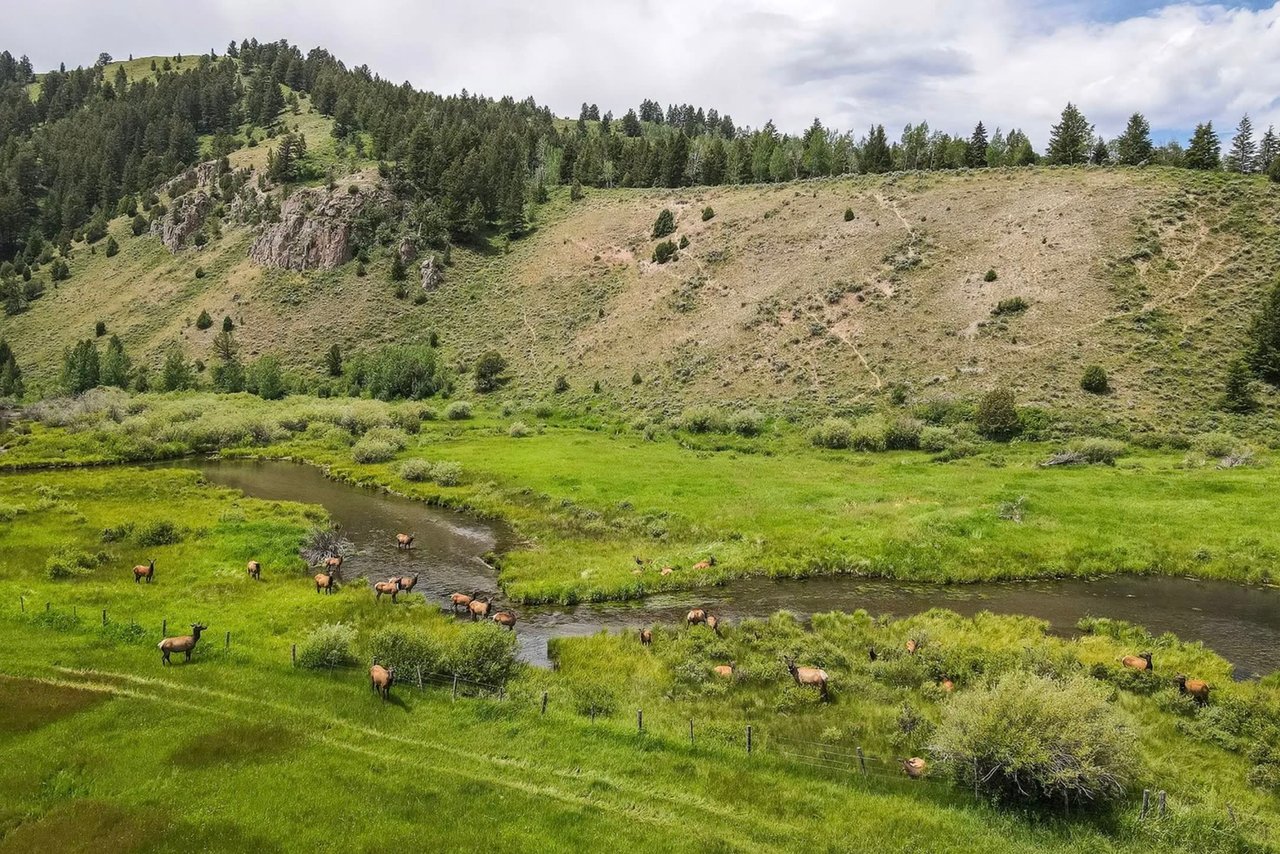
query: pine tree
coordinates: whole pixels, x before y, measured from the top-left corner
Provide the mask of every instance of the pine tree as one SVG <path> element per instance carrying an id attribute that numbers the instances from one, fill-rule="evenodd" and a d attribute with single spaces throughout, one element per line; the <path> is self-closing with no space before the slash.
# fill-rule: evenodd
<path id="1" fill-rule="evenodd" d="M 1076 165 L 1085 163 L 1089 157 L 1094 128 L 1074 105 L 1068 102 L 1061 115 L 1060 122 L 1052 127 L 1047 152 L 1047 159 L 1050 164 Z"/>
<path id="2" fill-rule="evenodd" d="M 1277 139 L 1273 126 L 1269 126 L 1260 141 L 1256 165 L 1258 172 L 1269 173 L 1272 165 L 1280 154 L 1280 143 Z"/>
<path id="3" fill-rule="evenodd" d="M 231 333 L 234 330 L 235 326 L 229 315 L 224 317 L 221 328 L 223 332 Z"/>
<path id="4" fill-rule="evenodd" d="M 326 366 L 329 377 L 338 377 L 342 375 L 342 367 L 343 363 L 341 349 L 337 342 L 331 345 L 326 357 Z"/>
<path id="5" fill-rule="evenodd" d="M 1111 158 L 1110 151 L 1105 141 L 1102 137 L 1098 137 L 1092 149 L 1090 156 L 1090 162 L 1094 165 L 1104 166 L 1110 163 Z"/>
<path id="6" fill-rule="evenodd" d="M 1246 413 L 1255 409 L 1257 405 L 1252 388 L 1253 379 L 1248 366 L 1244 359 L 1235 359 L 1229 364 L 1220 406 L 1224 410 L 1237 413 Z"/>
<path id="7" fill-rule="evenodd" d="M 986 129 L 980 120 L 974 129 L 968 144 L 966 155 L 966 165 L 970 168 L 981 168 L 986 166 L 987 149 L 989 144 Z"/>
<path id="8" fill-rule="evenodd" d="M 1256 375 L 1263 380 L 1274 386 L 1280 387 L 1280 282 L 1276 282 L 1252 321 L 1248 336 L 1249 340 L 1248 362 Z"/>
<path id="9" fill-rule="evenodd" d="M 1221 164 L 1219 138 L 1213 129 L 1212 122 L 1197 125 L 1187 149 L 1185 157 L 1186 168 L 1208 171 L 1217 170 Z"/>
<path id="10" fill-rule="evenodd" d="M 88 339 L 78 342 L 64 353 L 61 385 L 68 394 L 78 394 L 96 387 L 99 383 L 100 374 L 99 357 L 95 341 Z"/>
<path id="11" fill-rule="evenodd" d="M 130 368 L 130 362 L 124 350 L 123 345 L 118 336 L 113 334 L 110 339 L 101 363 L 100 378 L 101 384 L 105 386 L 113 386 L 124 389 L 128 387 Z"/>
<path id="12" fill-rule="evenodd" d="M 394 252 L 390 272 L 390 279 L 394 282 L 400 282 L 405 280 L 407 275 L 405 263 L 403 259 L 398 252 Z"/>
<path id="13" fill-rule="evenodd" d="M 1253 136 L 1253 128 L 1249 116 L 1245 113 L 1238 125 L 1226 161 L 1226 167 L 1228 171 L 1248 174 L 1255 171 L 1255 162 L 1257 155 L 1257 151 Z"/>
<path id="14" fill-rule="evenodd" d="M 874 174 L 888 172 L 892 167 L 892 154 L 888 144 L 883 125 L 876 125 L 870 129 L 868 136 L 863 144 L 860 160 L 860 168 L 863 173 Z"/>
<path id="15" fill-rule="evenodd" d="M 194 380 L 190 366 L 186 361 L 180 348 L 175 346 L 168 354 L 162 369 L 161 390 L 170 392 L 184 390 L 192 387 Z"/>
<path id="16" fill-rule="evenodd" d="M 1122 165 L 1137 166 L 1146 164 L 1151 160 L 1153 153 L 1149 124 L 1143 115 L 1135 112 L 1129 119 L 1125 131 L 1116 141 L 1117 162 Z"/>
<path id="17" fill-rule="evenodd" d="M 622 120 L 622 124 L 623 132 L 626 137 L 633 138 L 642 136 L 642 128 L 641 123 L 634 109 L 630 109 L 624 116 Z"/>
<path id="18" fill-rule="evenodd" d="M 119 253 L 119 245 L 114 236 L 108 236 L 105 248 L 105 253 L 107 257 L 112 257 Z"/>

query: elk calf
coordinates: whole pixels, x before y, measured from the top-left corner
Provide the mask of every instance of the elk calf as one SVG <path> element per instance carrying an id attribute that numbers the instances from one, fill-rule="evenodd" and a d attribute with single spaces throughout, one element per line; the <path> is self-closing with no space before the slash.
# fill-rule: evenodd
<path id="1" fill-rule="evenodd" d="M 493 621 L 498 624 L 513 630 L 517 620 L 517 616 L 513 612 L 507 611 L 501 611 L 492 616 Z"/>
<path id="2" fill-rule="evenodd" d="M 411 577 L 403 576 L 395 579 L 399 586 L 402 592 L 409 592 L 415 587 L 419 577 L 418 573 Z"/>
<path id="3" fill-rule="evenodd" d="M 467 609 L 478 594 L 474 593 L 470 595 L 454 592 L 450 597 L 452 611 L 456 612 L 460 609 Z"/>
<path id="4" fill-rule="evenodd" d="M 652 644 L 653 635 L 651 629 L 646 628 L 639 631 L 641 645 L 648 646 Z"/>
<path id="5" fill-rule="evenodd" d="M 376 600 L 380 601 L 382 595 L 386 594 L 390 595 L 393 604 L 397 603 L 397 598 L 400 591 L 400 586 L 398 580 L 394 579 L 389 581 L 378 582 L 374 584 L 374 588 L 376 595 Z"/>
<path id="6" fill-rule="evenodd" d="M 410 549 L 415 538 L 414 534 L 397 533 L 396 537 L 397 549 Z"/>
<path id="7" fill-rule="evenodd" d="M 492 608 L 492 604 L 491 600 L 482 602 L 474 598 L 468 604 L 468 608 L 472 616 L 473 621 L 483 616 L 489 616 Z"/>
<path id="8" fill-rule="evenodd" d="M 329 573 L 321 573 L 314 576 L 315 587 L 317 593 L 323 592 L 330 595 L 334 590 L 336 586 L 336 575 L 331 572 Z"/>

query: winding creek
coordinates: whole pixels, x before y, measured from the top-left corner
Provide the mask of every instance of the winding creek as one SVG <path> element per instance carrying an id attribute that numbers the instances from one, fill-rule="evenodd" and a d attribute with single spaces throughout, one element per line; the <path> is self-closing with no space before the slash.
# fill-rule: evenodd
<path id="1" fill-rule="evenodd" d="M 1238 679 L 1280 670 L 1280 589 L 1171 577 L 1112 577 L 1096 580 L 1057 580 L 946 585 L 912 584 L 831 576 L 800 580 L 741 579 L 713 588 L 655 595 L 633 602 L 519 606 L 518 636 L 522 658 L 534 664 L 547 665 L 547 640 L 555 636 L 577 636 L 680 621 L 691 607 L 706 607 L 731 620 L 767 616 L 783 608 L 804 617 L 819 611 L 865 609 L 874 614 L 910 614 L 937 606 L 968 615 L 983 611 L 1030 615 L 1046 620 L 1054 632 L 1071 635 L 1080 616 L 1120 618 L 1143 625 L 1155 633 L 1171 631 L 1188 641 L 1201 641 L 1235 664 Z M 329 480 L 319 468 L 286 462 L 188 460 L 170 465 L 198 469 L 209 481 L 260 499 L 295 501 L 323 505 L 357 547 L 351 568 L 371 579 L 421 573 L 415 592 L 446 609 L 451 592 L 498 592 L 496 573 L 479 556 L 512 547 L 515 538 L 504 525 L 381 492 Z M 397 550 L 393 538 L 400 530 L 417 535 L 412 551 Z"/>

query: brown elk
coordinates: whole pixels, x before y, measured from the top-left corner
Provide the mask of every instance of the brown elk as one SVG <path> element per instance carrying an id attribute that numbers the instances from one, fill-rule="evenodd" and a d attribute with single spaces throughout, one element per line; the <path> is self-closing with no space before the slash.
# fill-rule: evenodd
<path id="1" fill-rule="evenodd" d="M 706 570 L 716 565 L 716 560 L 714 556 L 709 556 L 706 560 L 700 561 L 693 566 L 693 570 Z"/>
<path id="2" fill-rule="evenodd" d="M 186 662 L 190 662 L 193 650 L 200 638 L 202 632 L 208 627 L 197 623 L 192 625 L 192 634 L 187 636 L 171 637 L 163 639 L 158 645 L 158 649 L 162 652 L 162 664 L 167 665 L 171 664 L 170 655 L 175 652 L 184 653 Z"/>
<path id="3" fill-rule="evenodd" d="M 398 579 L 394 579 L 386 581 L 378 582 L 373 585 L 376 595 L 376 600 L 380 601 L 382 595 L 386 594 L 390 595 L 393 604 L 397 603 L 397 598 L 400 591 L 400 587 Z"/>
<path id="4" fill-rule="evenodd" d="M 952 693 L 954 690 L 954 682 L 949 678 L 945 678 L 940 682 L 940 686 L 943 692 L 948 693 Z"/>
<path id="5" fill-rule="evenodd" d="M 397 533 L 396 536 L 397 549 L 410 549 L 414 540 L 416 535 L 412 534 Z"/>
<path id="6" fill-rule="evenodd" d="M 319 573 L 314 576 L 315 587 L 317 593 L 323 592 L 330 595 L 334 590 L 336 586 L 336 573 L 330 572 L 328 573 Z"/>
<path id="7" fill-rule="evenodd" d="M 700 608 L 691 610 L 686 617 L 687 624 L 691 626 L 697 624 L 707 622 L 707 614 L 705 610 Z"/>
<path id="8" fill-rule="evenodd" d="M 144 579 L 150 584 L 154 577 L 154 560 L 150 560 L 148 566 L 137 565 L 132 569 L 135 579 L 135 584 Z"/>
<path id="9" fill-rule="evenodd" d="M 726 665 L 718 665 L 713 668 L 713 673 L 717 676 L 723 678 L 732 678 L 735 671 L 735 664 L 732 662 Z"/>
<path id="10" fill-rule="evenodd" d="M 492 620 L 498 624 L 513 630 L 517 620 L 516 614 L 509 611 L 502 611 L 492 615 Z"/>
<path id="11" fill-rule="evenodd" d="M 707 614 L 705 622 L 708 627 L 716 634 L 719 635 L 719 625 L 720 621 L 719 618 L 712 614 Z"/>
<path id="12" fill-rule="evenodd" d="M 905 648 L 909 655 L 915 655 L 923 645 L 921 642 L 914 638 L 911 638 L 906 641 Z"/>
<path id="13" fill-rule="evenodd" d="M 1137 655 L 1127 655 L 1121 658 L 1121 662 L 1124 667 L 1142 671 L 1154 671 L 1152 660 L 1152 656 L 1150 652 L 1144 652 Z"/>
<path id="14" fill-rule="evenodd" d="M 420 574 L 416 573 L 413 577 L 403 576 L 395 579 L 402 592 L 409 592 L 415 587 Z"/>
<path id="15" fill-rule="evenodd" d="M 481 601 L 473 597 L 473 598 L 468 604 L 468 609 L 472 616 L 473 621 L 483 616 L 489 616 L 492 609 L 492 601 Z"/>
<path id="16" fill-rule="evenodd" d="M 323 566 L 332 574 L 341 578 L 341 568 L 345 559 L 340 555 L 332 555 L 323 561 Z"/>
<path id="17" fill-rule="evenodd" d="M 261 568 L 260 562 L 256 560 L 250 560 L 247 565 L 247 575 L 255 580 L 260 580 Z"/>
<path id="18" fill-rule="evenodd" d="M 644 646 L 648 646 L 652 644 L 653 636 L 651 629 L 646 628 L 639 631 L 640 641 Z"/>
<path id="19" fill-rule="evenodd" d="M 455 592 L 450 596 L 451 606 L 455 613 L 461 608 L 466 610 L 478 594 L 474 593 L 470 595 Z"/>
<path id="20" fill-rule="evenodd" d="M 370 669 L 371 690 L 379 694 L 384 702 L 389 699 L 389 692 L 395 681 L 394 666 L 385 668 L 375 662 Z"/>
<path id="21" fill-rule="evenodd" d="M 673 566 L 668 565 L 663 567 L 660 572 L 660 576 L 668 576 L 674 573 L 676 568 Z"/>
<path id="22" fill-rule="evenodd" d="M 916 757 L 906 759 L 902 759 L 901 762 L 904 773 L 909 777 L 913 779 L 919 779 L 925 776 L 928 766 L 924 759 Z"/>
<path id="23" fill-rule="evenodd" d="M 820 668 L 808 667 L 797 667 L 793 659 L 784 659 L 787 668 L 797 685 L 803 686 L 808 685 L 813 685 L 819 688 L 821 698 L 825 701 L 829 700 L 828 681 L 828 674 Z"/>
<path id="24" fill-rule="evenodd" d="M 1210 687 L 1206 681 L 1198 679 L 1189 679 L 1186 675 L 1178 674 L 1173 681 L 1182 695 L 1191 695 L 1198 705 L 1206 705 L 1209 699 Z"/>

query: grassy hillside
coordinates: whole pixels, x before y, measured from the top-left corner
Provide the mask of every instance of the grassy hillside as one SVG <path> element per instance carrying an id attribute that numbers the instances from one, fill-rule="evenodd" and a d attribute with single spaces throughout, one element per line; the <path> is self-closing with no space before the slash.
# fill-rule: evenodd
<path id="1" fill-rule="evenodd" d="M 366 277 L 356 277 L 356 265 L 306 274 L 257 268 L 245 257 L 251 234 L 231 227 L 206 247 L 172 256 L 150 237 L 133 238 L 123 217 L 110 224 L 123 249 L 114 257 L 77 245 L 70 280 L 0 327 L 37 383 L 55 377 L 60 353 L 102 318 L 135 354 L 152 359 L 177 340 L 192 358 L 209 359 L 213 330 L 201 333 L 191 325 L 201 310 L 235 319 L 250 353 L 280 353 L 294 369 L 314 375 L 330 342 L 357 349 L 392 341 L 420 340 L 433 328 L 463 369 L 480 352 L 493 346 L 510 357 L 514 392 L 544 394 L 561 373 L 579 393 L 599 381 L 612 401 L 638 406 L 674 406 L 707 399 L 749 401 L 782 412 L 858 407 L 902 387 L 910 398 L 971 395 L 1001 383 L 1013 385 L 1021 401 L 1133 424 L 1195 421 L 1217 403 L 1227 360 L 1238 352 L 1253 308 L 1280 266 L 1280 189 L 1262 179 L 1174 170 L 1035 169 L 922 174 L 678 191 L 600 190 L 573 204 L 562 191 L 532 211 L 536 228 L 524 239 L 455 250 L 442 288 L 418 298 L 395 298 L 386 249 L 373 254 Z M 302 128 L 316 157 L 342 177 L 368 165 L 334 146 L 326 122 L 304 102 L 299 115 L 285 120 Z M 650 228 L 664 206 L 676 212 L 676 238 L 691 240 L 673 263 L 653 264 Z M 1114 392 L 1098 398 L 1079 389 L 1080 373 L 1093 362 L 1110 373 Z M 236 152 L 234 164 L 262 166 L 269 142 Z M 1022 298 L 1026 309 L 993 316 L 1001 300 Z"/>

